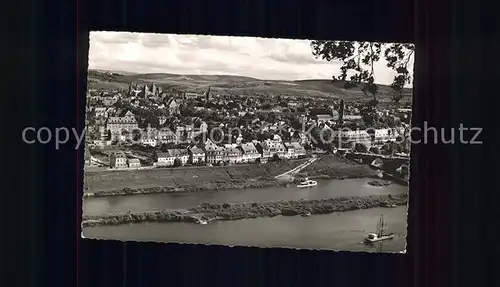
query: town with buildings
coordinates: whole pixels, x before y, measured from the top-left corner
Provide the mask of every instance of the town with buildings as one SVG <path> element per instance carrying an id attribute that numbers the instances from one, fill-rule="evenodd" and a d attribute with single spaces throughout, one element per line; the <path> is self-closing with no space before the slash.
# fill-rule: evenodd
<path id="1" fill-rule="evenodd" d="M 114 32 L 93 32 L 90 41 L 85 114 L 85 156 L 82 209 L 82 234 L 87 238 L 269 247 L 329 249 L 357 251 L 399 252 L 406 247 L 407 207 L 409 196 L 412 90 L 409 85 L 398 86 L 390 81 L 411 79 L 398 77 L 387 63 L 374 63 L 356 75 L 341 74 L 344 68 L 356 73 L 349 63 L 368 55 L 346 56 L 350 61 L 335 74 L 335 64 L 317 56 L 310 40 Z M 381 47 L 385 51 L 398 51 L 399 44 L 357 43 L 353 47 Z M 386 68 L 386 73 L 378 73 L 375 85 L 374 64 L 378 70 Z"/>
<path id="2" fill-rule="evenodd" d="M 353 151 L 391 156 L 409 156 L 409 145 L 408 136 L 411 120 L 411 106 L 405 106 L 382 108 L 378 106 L 367 109 L 367 101 L 345 99 L 334 95 L 325 98 L 277 94 L 268 97 L 257 93 L 241 95 L 225 92 L 221 94 L 209 85 L 204 93 L 195 93 L 163 87 L 154 83 L 137 84 L 130 82 L 127 89 L 89 89 L 87 95 L 86 118 L 86 169 L 118 170 L 189 166 L 211 166 L 265 163 L 276 160 L 302 158 L 315 153 L 336 153 L 340 151 Z"/>

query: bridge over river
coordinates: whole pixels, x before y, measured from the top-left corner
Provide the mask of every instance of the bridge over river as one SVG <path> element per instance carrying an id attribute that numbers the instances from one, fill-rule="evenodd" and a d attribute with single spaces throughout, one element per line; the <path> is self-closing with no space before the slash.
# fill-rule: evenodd
<path id="1" fill-rule="evenodd" d="M 409 165 L 409 157 L 393 156 L 380 155 L 369 153 L 348 153 L 344 156 L 348 159 L 359 163 L 364 164 L 370 165 L 375 159 L 379 159 L 383 162 L 383 166 L 380 168 L 383 170 L 390 173 L 394 173 L 397 169 L 403 165 Z"/>

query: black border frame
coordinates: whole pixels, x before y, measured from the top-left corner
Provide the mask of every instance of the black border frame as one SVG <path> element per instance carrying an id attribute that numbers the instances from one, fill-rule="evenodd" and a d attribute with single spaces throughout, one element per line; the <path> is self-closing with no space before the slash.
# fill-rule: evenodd
<path id="1" fill-rule="evenodd" d="M 495 196 L 485 191 L 495 191 L 484 184 L 499 174 L 493 166 L 498 149 L 485 145 L 478 147 L 434 145 L 412 146 L 410 224 L 408 253 L 404 256 L 386 254 L 374 255 L 363 253 L 289 250 L 144 243 L 123 243 L 115 241 L 80 240 L 76 205 L 81 197 L 82 173 L 75 172 L 77 160 L 83 169 L 83 149 L 76 154 L 73 141 L 57 152 L 52 146 L 26 145 L 16 135 L 9 149 L 15 160 L 10 170 L 16 172 L 9 193 L 19 205 L 5 199 L 8 219 L 15 216 L 22 221 L 11 226 L 6 246 L 24 245 L 21 249 L 8 248 L 6 254 L 13 255 L 6 266 L 11 274 L 19 267 L 18 286 L 44 285 L 79 286 L 149 286 L 158 284 L 178 286 L 207 284 L 211 285 L 254 286 L 384 285 L 425 287 L 438 286 L 495 286 L 479 278 L 494 279 L 493 269 L 484 263 L 498 251 L 487 247 L 495 231 L 486 228 L 487 213 L 494 218 Z M 474 70 L 478 63 L 494 62 L 490 48 L 496 44 L 492 37 L 479 38 L 480 33 L 492 33 L 488 21 L 495 18 L 491 9 L 480 14 L 475 7 L 479 2 L 465 4 L 444 0 L 349 2 L 299 1 L 166 1 L 162 4 L 127 1 L 75 1 L 60 1 L 57 6 L 39 2 L 19 15 L 6 18 L 28 26 L 26 32 L 16 33 L 10 42 L 14 55 L 5 59 L 24 74 L 21 82 L 16 73 L 7 76 L 7 87 L 15 87 L 7 105 L 15 113 L 16 127 L 11 133 L 17 135 L 24 126 L 83 126 L 84 96 L 85 92 L 87 35 L 89 30 L 124 30 L 142 32 L 221 34 L 315 39 L 378 40 L 389 42 L 416 42 L 416 79 L 414 90 L 414 126 L 421 126 L 423 119 L 438 127 L 458 126 L 459 120 L 478 125 L 488 125 L 487 117 L 495 114 L 498 100 L 490 96 L 496 89 L 483 82 L 494 83 L 490 67 Z M 497 132 L 493 130 L 482 140 L 493 139 Z M 80 95 L 77 102 L 73 95 L 77 88 Z M 77 44 L 81 58 L 77 60 Z M 469 18 L 466 13 L 478 12 Z M 461 222 L 453 225 L 452 218 Z M 463 215 L 466 206 L 470 212 Z"/>

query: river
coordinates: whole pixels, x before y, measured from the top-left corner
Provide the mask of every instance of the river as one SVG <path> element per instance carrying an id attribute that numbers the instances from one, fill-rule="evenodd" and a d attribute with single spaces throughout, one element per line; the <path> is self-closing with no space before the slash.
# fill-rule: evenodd
<path id="1" fill-rule="evenodd" d="M 111 226 L 88 227 L 83 230 L 84 237 L 89 238 L 142 241 L 209 244 L 237 246 L 279 247 L 317 249 L 383 252 L 398 252 L 405 249 L 406 241 L 406 217 L 407 207 L 377 208 L 306 217 L 299 216 L 247 219 L 232 221 L 217 221 L 204 225 L 177 222 L 167 223 L 142 223 Z M 387 222 L 389 232 L 394 232 L 399 235 L 395 238 L 373 246 L 367 246 L 361 242 L 366 234 L 375 231 L 376 225 L 382 213 Z"/>
<path id="2" fill-rule="evenodd" d="M 83 209 L 84 215 L 98 215 L 116 213 L 152 211 L 166 209 L 183 209 L 193 207 L 205 202 L 223 203 L 257 202 L 282 200 L 317 199 L 348 196 L 384 195 L 389 193 L 396 194 L 400 194 L 407 191 L 407 187 L 396 184 L 395 183 L 385 187 L 375 187 L 367 184 L 374 179 L 347 179 L 345 180 L 318 180 L 318 186 L 310 189 L 301 189 L 294 186 L 288 188 L 284 187 L 275 187 L 240 189 L 226 190 L 214 192 L 185 193 L 167 194 L 169 193 L 120 196 L 96 197 L 85 198 L 83 204 Z"/>
<path id="3" fill-rule="evenodd" d="M 142 223 L 111 226 L 88 227 L 83 230 L 84 237 L 93 238 L 144 241 L 194 243 L 239 246 L 282 247 L 337 250 L 399 252 L 405 248 L 406 241 L 407 207 L 376 208 L 305 217 L 300 216 L 247 219 L 231 221 L 217 221 L 204 225 L 178 222 L 160 223 Z M 359 196 L 391 194 L 400 194 L 406 192 L 408 187 L 394 184 L 384 187 L 373 187 L 367 183 L 373 179 L 347 179 L 345 180 L 318 180 L 318 186 L 310 189 L 299 189 L 295 187 L 275 187 L 231 190 L 202 193 L 158 194 L 85 198 L 84 203 L 84 215 L 95 215 L 130 211 L 135 212 L 166 209 L 180 209 L 192 207 L 204 202 L 232 203 L 280 200 L 307 199 L 315 199 L 354 195 Z M 374 246 L 367 246 L 361 243 L 367 233 L 374 232 L 381 213 L 389 225 L 388 231 L 397 233 L 396 238 Z"/>

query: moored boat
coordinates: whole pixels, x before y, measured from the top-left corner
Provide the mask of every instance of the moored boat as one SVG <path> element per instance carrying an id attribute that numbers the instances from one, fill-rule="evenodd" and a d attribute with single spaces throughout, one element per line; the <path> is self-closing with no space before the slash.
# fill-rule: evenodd
<path id="1" fill-rule="evenodd" d="M 197 219 L 196 222 L 197 223 L 201 225 L 205 225 L 209 222 L 203 219 Z"/>
<path id="2" fill-rule="evenodd" d="M 386 240 L 392 239 L 396 236 L 395 235 L 394 233 L 387 233 L 387 224 L 388 223 L 384 222 L 383 215 L 381 215 L 380 219 L 377 225 L 377 233 L 373 233 L 369 234 L 365 237 L 365 242 L 368 243 L 373 243 Z"/>
<path id="3" fill-rule="evenodd" d="M 309 180 L 308 178 L 304 178 L 306 179 L 304 180 L 297 185 L 298 188 L 304 188 L 317 186 L 317 182 L 313 180 Z"/>

